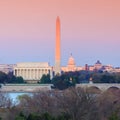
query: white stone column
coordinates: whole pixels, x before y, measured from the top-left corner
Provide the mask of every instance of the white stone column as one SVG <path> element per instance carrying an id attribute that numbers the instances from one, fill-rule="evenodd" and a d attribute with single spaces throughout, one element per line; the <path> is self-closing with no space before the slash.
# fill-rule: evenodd
<path id="1" fill-rule="evenodd" d="M 34 70 L 34 78 L 36 81 L 36 67 Z"/>
<path id="2" fill-rule="evenodd" d="M 33 81 L 35 78 L 35 69 L 33 69 Z"/>
<path id="3" fill-rule="evenodd" d="M 19 75 L 19 68 L 18 70 L 18 77 Z"/>
<path id="4" fill-rule="evenodd" d="M 29 72 L 27 68 L 27 80 L 29 77 Z"/>
<path id="5" fill-rule="evenodd" d="M 22 75 L 25 80 L 25 69 L 23 69 L 22 72 L 23 74 Z"/>
<path id="6" fill-rule="evenodd" d="M 39 69 L 37 69 L 37 79 L 39 79 Z"/>
<path id="7" fill-rule="evenodd" d="M 27 78 L 29 81 L 30 77 L 30 69 L 28 69 L 28 78 Z"/>
<path id="8" fill-rule="evenodd" d="M 28 79 L 28 69 L 26 67 L 26 79 Z"/>
<path id="9" fill-rule="evenodd" d="M 37 69 L 35 67 L 35 80 L 37 80 Z"/>
<path id="10" fill-rule="evenodd" d="M 38 69 L 36 67 L 36 80 L 38 80 Z"/>
<path id="11" fill-rule="evenodd" d="M 24 69 L 24 79 L 26 79 L 26 69 Z"/>
<path id="12" fill-rule="evenodd" d="M 21 76 L 21 69 L 19 69 L 19 76 Z"/>
<path id="13" fill-rule="evenodd" d="M 16 76 L 15 71 L 17 69 L 14 69 L 13 74 L 14 75 Z"/>
<path id="14" fill-rule="evenodd" d="M 39 69 L 38 74 L 38 79 L 40 79 L 40 75 L 41 69 Z"/>
<path id="15" fill-rule="evenodd" d="M 19 69 L 17 69 L 17 76 L 19 76 Z"/>
<path id="16" fill-rule="evenodd" d="M 36 78 L 38 81 L 38 69 L 36 67 Z"/>
<path id="17" fill-rule="evenodd" d="M 31 69 L 29 70 L 30 72 L 29 71 L 30 76 L 30 81 L 32 79 L 31 76 Z"/>
<path id="18" fill-rule="evenodd" d="M 24 69 L 19 70 L 21 71 L 21 75 L 19 76 L 23 77 L 24 80 Z"/>
<path id="19" fill-rule="evenodd" d="M 31 69 L 31 78 L 33 81 L 33 69 Z"/>

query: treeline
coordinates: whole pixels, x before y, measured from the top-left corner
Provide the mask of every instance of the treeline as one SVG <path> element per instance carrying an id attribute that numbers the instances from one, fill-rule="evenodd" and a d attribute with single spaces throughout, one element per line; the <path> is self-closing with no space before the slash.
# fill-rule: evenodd
<path id="1" fill-rule="evenodd" d="M 70 88 L 62 91 L 51 90 L 53 91 L 42 91 L 35 93 L 34 92 L 32 96 L 24 95 L 19 97 L 19 101 L 17 104 L 13 104 L 9 98 L 3 94 L 1 92 L 0 99 L 0 114 L 1 120 L 120 120 L 120 89 L 115 89 L 103 92 L 98 94 L 94 94 L 90 92 L 85 89 L 79 88 Z"/>
<path id="2" fill-rule="evenodd" d="M 90 79 L 91 79 L 93 83 L 120 83 L 120 73 L 112 73 L 97 71 L 99 72 L 83 71 L 78 71 L 74 72 L 70 72 L 62 73 L 62 74 L 58 76 L 58 75 L 53 77 L 53 79 L 50 79 L 50 75 L 43 75 L 42 78 L 41 78 L 39 83 L 44 84 L 49 84 L 49 83 L 54 85 L 53 88 L 57 88 L 61 90 L 65 89 L 72 86 L 75 86 L 75 84 L 85 83 L 89 83 Z"/>
<path id="3" fill-rule="evenodd" d="M 43 75 L 40 81 L 42 83 L 50 83 L 57 79 L 60 79 L 73 82 L 74 83 L 79 83 L 77 84 L 82 83 L 88 83 L 91 77 L 94 84 L 95 83 L 120 83 L 120 73 L 113 73 L 103 72 L 99 72 L 83 71 L 77 71 L 75 72 L 67 72 L 63 73 L 59 76 L 56 76 L 51 80 L 49 75 Z"/>
<path id="4" fill-rule="evenodd" d="M 22 77 L 18 77 L 14 76 L 12 72 L 11 72 L 7 74 L 3 72 L 0 71 L 0 83 L 4 84 L 9 83 L 25 83 L 24 79 Z"/>
<path id="5" fill-rule="evenodd" d="M 43 75 L 39 82 L 37 83 L 46 84 L 55 84 L 56 86 L 61 85 L 63 86 L 63 88 L 60 89 L 64 89 L 64 88 L 64 84 L 66 88 L 66 84 L 68 86 L 74 86 L 75 84 L 84 83 L 88 83 L 91 78 L 94 84 L 95 83 L 120 83 L 120 73 L 111 73 L 99 71 L 98 72 L 94 71 L 77 71 L 75 72 L 67 72 L 60 74 L 62 75 L 56 76 L 55 76 L 51 79 L 50 75 L 49 74 L 47 75 Z M 11 72 L 7 74 L 4 73 L 0 71 L 0 83 L 25 83 L 24 79 L 22 77 L 18 77 L 14 76 L 12 72 Z"/>
<path id="6" fill-rule="evenodd" d="M 27 116 L 23 114 L 25 113 L 20 112 L 20 114 L 15 117 L 15 120 L 70 120 L 70 116 L 67 114 L 63 114 L 56 116 L 54 116 L 48 113 L 49 112 L 38 114 L 34 113 L 31 113 Z"/>

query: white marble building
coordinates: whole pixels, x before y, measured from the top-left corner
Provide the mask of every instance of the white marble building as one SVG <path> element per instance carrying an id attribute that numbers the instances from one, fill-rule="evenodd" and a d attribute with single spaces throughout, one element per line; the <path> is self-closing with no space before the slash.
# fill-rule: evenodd
<path id="1" fill-rule="evenodd" d="M 41 80 L 39 79 L 41 78 L 43 74 L 52 74 L 52 67 L 50 66 L 49 65 L 47 62 L 42 62 L 44 63 L 38 62 L 28 62 L 24 63 L 17 63 L 15 67 L 14 68 L 14 74 L 15 76 L 19 76 L 23 77 L 24 80 L 29 83 L 36 83 Z"/>

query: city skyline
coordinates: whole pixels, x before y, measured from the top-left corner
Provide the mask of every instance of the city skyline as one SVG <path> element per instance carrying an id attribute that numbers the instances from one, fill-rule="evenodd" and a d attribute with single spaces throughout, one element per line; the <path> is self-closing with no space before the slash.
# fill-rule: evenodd
<path id="1" fill-rule="evenodd" d="M 77 65 L 84 66 L 87 62 L 87 64 L 92 65 L 99 59 L 103 64 L 111 64 L 116 67 L 120 65 L 120 57 L 119 53 L 120 49 L 119 45 L 120 43 L 120 37 L 119 33 L 120 29 L 120 2 L 117 0 L 90 0 L 92 1 L 84 0 L 65 0 L 67 1 L 61 0 L 50 0 L 52 1 L 47 0 L 41 1 L 43 0 L 17 0 L 19 1 L 11 0 L 0 0 L 0 19 L 1 17 L 0 26 L 0 43 L 1 41 L 0 48 L 0 63 L 11 63 L 15 64 L 18 62 L 44 62 L 42 61 L 49 62 L 53 66 L 55 62 L 54 58 L 55 52 L 55 24 L 56 16 L 60 16 L 61 22 L 61 64 L 66 65 L 69 57 L 71 53 L 72 53 Z"/>

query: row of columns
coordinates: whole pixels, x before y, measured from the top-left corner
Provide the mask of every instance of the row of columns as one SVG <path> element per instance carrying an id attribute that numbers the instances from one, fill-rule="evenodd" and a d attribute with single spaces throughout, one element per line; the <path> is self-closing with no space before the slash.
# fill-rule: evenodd
<path id="1" fill-rule="evenodd" d="M 19 76 L 23 77 L 24 80 L 40 80 L 40 78 L 41 78 L 43 74 L 50 74 L 50 69 L 22 69 L 18 68 L 14 70 L 14 74 L 15 76 Z"/>

